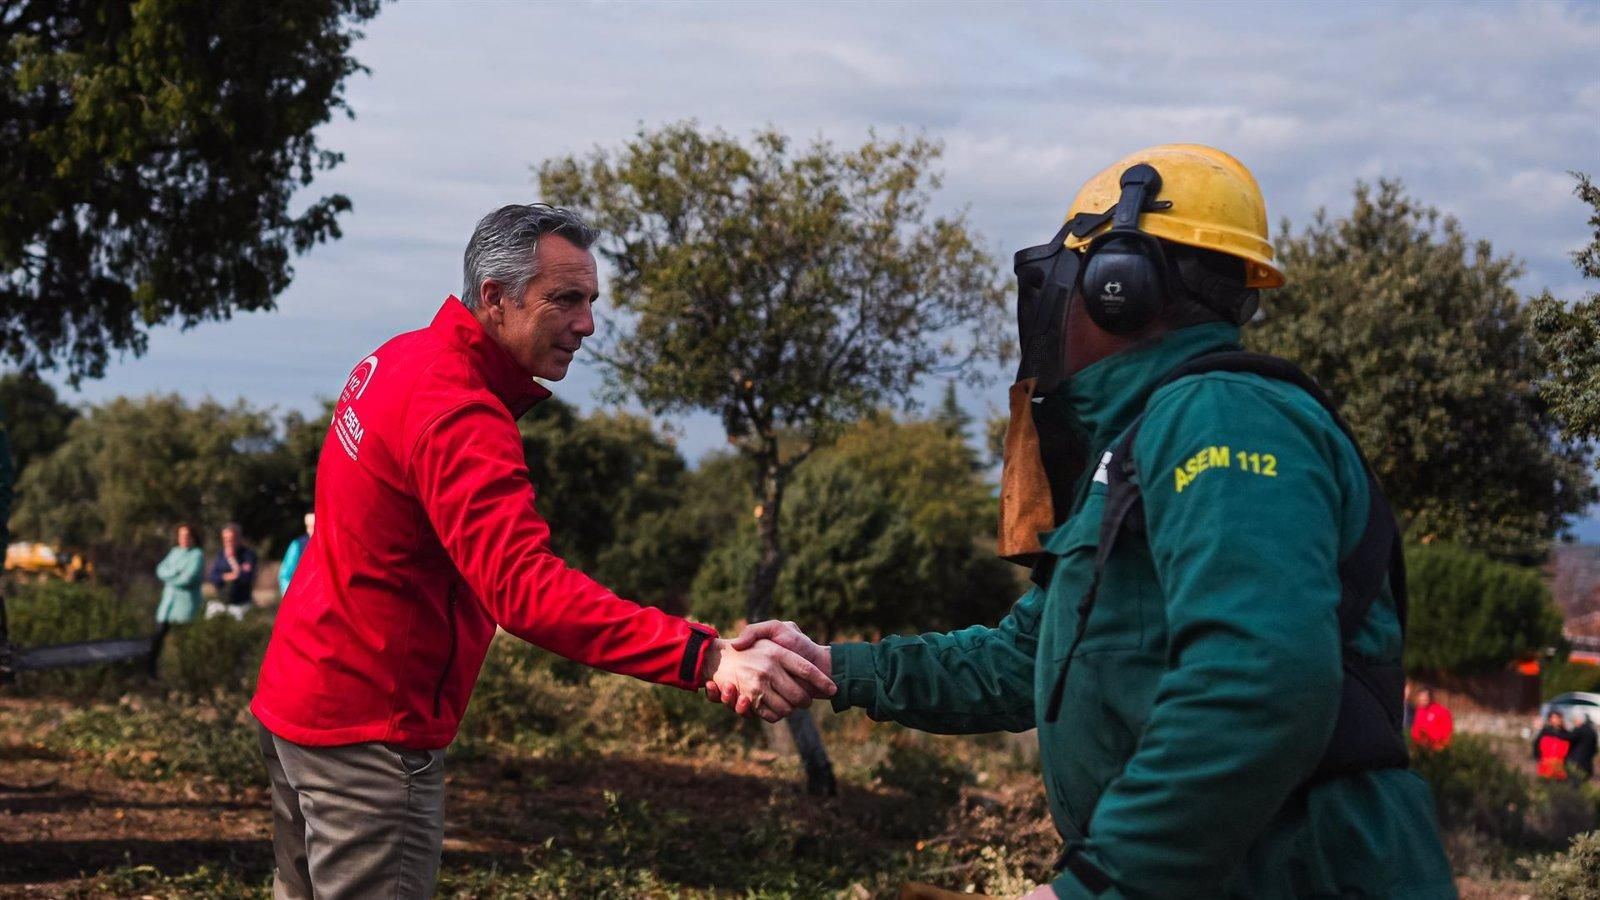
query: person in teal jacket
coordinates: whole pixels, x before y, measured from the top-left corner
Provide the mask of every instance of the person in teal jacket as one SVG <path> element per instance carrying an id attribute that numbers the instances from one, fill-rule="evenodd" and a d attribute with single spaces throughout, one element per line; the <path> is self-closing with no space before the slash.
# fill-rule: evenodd
<path id="1" fill-rule="evenodd" d="M 1447 898 L 1456 895 L 1426 783 L 1401 765 L 1314 778 L 1339 716 L 1346 652 L 1392 666 L 1400 660 L 1403 638 L 1392 591 L 1386 586 L 1346 642 L 1340 632 L 1341 561 L 1354 552 L 1366 529 L 1370 496 L 1361 455 L 1320 402 L 1292 383 L 1248 373 L 1210 371 L 1155 388 L 1174 367 L 1203 355 L 1239 348 L 1240 326 L 1256 312 L 1256 288 L 1282 285 L 1267 238 L 1266 210 L 1252 175 L 1231 156 L 1197 145 L 1165 145 L 1127 157 L 1086 184 L 1055 242 L 1018 253 L 1025 371 L 1041 345 L 1057 349 L 1028 375 L 1039 418 L 1086 441 L 1090 467 L 1056 493 L 1067 516 L 1040 536 L 1036 584 L 997 626 L 820 647 L 787 622 L 752 625 L 737 643 L 770 638 L 809 657 L 838 684 L 833 705 L 931 732 L 957 734 L 1037 729 L 1049 809 L 1066 845 L 1059 874 L 1030 896 L 1070 898 L 1297 897 Z M 1143 527 L 1120 536 L 1094 585 L 1111 450 L 1143 413 L 1131 453 L 1143 503 Z M 1035 316 L 1027 289 L 1061 280 L 1060 310 Z M 1040 279 L 1028 266 L 1066 264 Z"/>
<path id="2" fill-rule="evenodd" d="M 298 567 L 315 527 L 315 513 L 305 513 L 304 520 L 306 533 L 296 538 L 290 543 L 280 564 L 278 574 L 279 598 L 286 595 L 294 573 Z"/>
<path id="3" fill-rule="evenodd" d="M 162 597 L 156 613 L 157 628 L 153 637 L 148 663 L 150 676 L 154 677 L 163 644 L 172 626 L 187 624 L 194 620 L 202 604 L 201 589 L 205 565 L 204 552 L 199 545 L 193 529 L 186 523 L 176 528 L 176 544 L 156 567 L 156 574 L 163 584 Z"/>

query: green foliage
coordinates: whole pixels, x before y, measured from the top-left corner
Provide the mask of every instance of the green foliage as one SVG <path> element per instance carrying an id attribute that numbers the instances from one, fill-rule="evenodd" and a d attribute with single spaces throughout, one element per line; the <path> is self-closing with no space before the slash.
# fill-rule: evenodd
<path id="1" fill-rule="evenodd" d="M 1511 283 L 1520 272 L 1513 260 L 1496 256 L 1487 241 L 1470 242 L 1456 221 L 1405 196 L 1399 183 L 1382 180 L 1376 190 L 1358 184 L 1350 216 L 1332 221 L 1320 210 L 1306 230 L 1291 236 L 1286 224 L 1275 248 L 1289 281 L 1267 301 L 1267 315 L 1251 341 L 1256 348 L 1297 361 L 1339 401 L 1404 523 L 1414 535 L 1436 535 L 1502 557 L 1533 561 L 1543 558 L 1550 539 L 1594 498 L 1585 445 L 1558 440 L 1558 421 L 1535 385 L 1545 375 L 1527 313 Z"/>
<path id="2" fill-rule="evenodd" d="M 1543 700 L 1548 700 L 1560 694 L 1570 692 L 1593 692 L 1600 691 L 1600 666 L 1582 664 L 1561 660 L 1547 662 L 1541 665 L 1541 696 Z"/>
<path id="3" fill-rule="evenodd" d="M 972 783 L 972 775 L 960 761 L 916 741 L 901 740 L 892 744 L 884 761 L 872 773 L 883 785 L 904 791 L 937 807 L 944 807 L 956 802 L 963 787 Z"/>
<path id="4" fill-rule="evenodd" d="M 939 146 L 925 139 L 885 140 L 874 137 L 857 149 L 841 150 L 821 139 L 801 148 L 777 130 L 759 131 L 747 145 L 722 132 L 681 123 L 638 134 L 618 151 L 549 160 L 539 167 L 540 188 L 550 200 L 580 209 L 602 230 L 599 251 L 614 268 L 609 292 L 633 326 L 606 341 L 599 357 L 614 379 L 616 395 L 634 397 L 654 413 L 706 410 L 721 415 L 730 442 L 753 463 L 760 551 L 751 562 L 747 612 L 755 619 L 769 614 L 784 551 L 781 513 L 787 481 L 801 462 L 845 424 L 887 403 L 910 405 L 913 385 L 938 367 L 965 368 L 976 359 L 1006 353 L 1003 281 L 962 216 L 937 216 L 930 210 Z"/>
<path id="5" fill-rule="evenodd" d="M 1592 832 L 1574 837 L 1567 852 L 1555 858 L 1538 881 L 1535 896 L 1541 900 L 1600 900 L 1600 832 Z"/>
<path id="6" fill-rule="evenodd" d="M 973 451 L 941 421 L 901 422 L 878 415 L 855 425 L 797 474 L 782 511 L 782 528 L 794 547 L 785 560 L 774 599 L 773 615 L 795 621 L 822 640 L 842 634 L 960 626 L 998 619 L 1018 592 L 1011 572 L 987 543 L 994 519 L 993 501 L 979 476 Z M 747 520 L 710 555 L 695 582 L 697 615 L 727 625 L 740 616 L 757 550 L 754 524 Z"/>
<path id="7" fill-rule="evenodd" d="M 219 693 L 247 696 L 253 692 L 271 632 L 271 622 L 262 616 L 250 615 L 242 621 L 223 615 L 173 627 L 164 654 L 166 658 L 160 671 L 162 683 L 186 696 L 207 699 Z"/>
<path id="8" fill-rule="evenodd" d="M 1460 733 L 1444 749 L 1412 754 L 1412 769 L 1430 785 L 1436 804 L 1441 828 L 1444 832 L 1467 831 L 1487 837 L 1491 843 L 1512 850 L 1547 849 L 1562 845 L 1573 833 L 1595 826 L 1593 803 L 1568 784 L 1536 784 L 1529 773 L 1509 766 L 1496 751 L 1488 737 Z"/>
<path id="9" fill-rule="evenodd" d="M 688 747 L 737 735 L 748 735 L 748 723 L 698 694 L 646 684 L 627 678 L 602 674 L 504 635 L 491 644 L 461 728 L 457 751 L 473 756 L 497 747 L 512 748 L 560 758 L 590 756 L 596 747 L 610 743 L 651 746 Z"/>
<path id="10" fill-rule="evenodd" d="M 90 584 L 47 580 L 17 586 L 8 593 L 5 601 L 11 642 L 23 648 L 97 639 L 139 637 L 151 634 L 155 603 L 149 598 L 132 600 L 116 596 L 110 589 Z M 22 693 L 60 694 L 72 697 L 114 697 L 144 678 L 143 660 L 107 666 L 19 673 L 15 689 Z"/>
<path id="11" fill-rule="evenodd" d="M 336 112 L 350 113 L 343 95 L 345 80 L 361 68 L 349 55 L 359 24 L 377 14 L 378 0 L 309 0 L 275 7 L 271 16 L 251 4 L 180 0 L 58 2 L 21 0 L 0 16 L 0 319 L 0 353 L 30 368 L 65 362 L 71 379 L 100 376 L 112 351 L 143 352 L 148 327 L 171 320 L 187 326 L 246 310 L 268 309 L 293 276 L 289 258 L 340 234 L 335 218 L 351 206 L 342 194 L 309 199 L 303 191 L 317 172 L 334 167 L 343 157 L 319 147 L 313 132 Z"/>
<path id="12" fill-rule="evenodd" d="M 224 866 L 216 868 L 204 865 L 188 872 L 168 874 L 155 865 L 133 865 L 101 874 L 81 896 L 88 897 L 199 898 L 210 900 L 266 900 L 272 896 L 270 876 L 253 882 Z M 66 895 L 75 899 L 81 894 L 73 893 Z"/>
<path id="13" fill-rule="evenodd" d="M 1500 672 L 1512 661 L 1533 655 L 1560 641 L 1562 619 L 1538 570 L 1500 562 L 1458 546 L 1437 543 L 1406 548 L 1410 609 L 1404 664 L 1409 672 L 1470 674 Z"/>
<path id="14" fill-rule="evenodd" d="M 201 539 L 214 547 L 222 523 L 239 520 L 248 538 L 263 555 L 302 530 L 302 516 L 310 507 L 305 491 L 305 466 L 319 437 L 309 436 L 327 423 L 290 414 L 281 428 L 268 411 L 256 409 L 241 401 L 229 407 L 208 399 L 192 406 L 176 395 L 154 395 L 142 398 L 121 397 L 91 407 L 69 427 L 67 439 L 51 455 L 31 465 L 19 484 L 20 500 L 11 524 L 18 534 L 89 550 L 100 575 L 120 583 L 151 570 L 172 542 L 172 528 L 181 521 L 194 524 Z"/>
<path id="15" fill-rule="evenodd" d="M 32 371 L 6 372 L 0 379 L 0 422 L 9 436 L 16 472 L 24 471 L 32 460 L 45 457 L 66 439 L 69 426 L 78 416 L 77 410 L 61 402 L 54 388 Z"/>
<path id="16" fill-rule="evenodd" d="M 1600 438 L 1600 292 L 1590 292 L 1586 298 L 1566 305 L 1546 291 L 1531 303 L 1531 319 L 1548 367 L 1548 376 L 1540 382 L 1539 389 L 1564 421 L 1566 435 L 1573 440 Z M 1588 224 L 1593 230 L 1593 237 L 1589 244 L 1574 253 L 1574 262 L 1585 279 L 1600 279 L 1600 191 L 1586 174 L 1573 173 L 1578 182 L 1574 192 L 1592 211 Z"/>
<path id="17" fill-rule="evenodd" d="M 951 360 L 946 340 L 953 329 L 972 333 L 964 359 L 999 351 L 1005 316 L 997 268 L 960 217 L 933 216 L 930 195 L 940 182 L 930 170 L 941 149 L 929 140 L 870 140 L 858 149 L 842 151 L 822 139 L 802 148 L 776 130 L 762 131 L 747 145 L 722 132 L 682 123 L 638 134 L 618 151 L 550 160 L 538 167 L 542 191 L 550 200 L 580 209 L 604 234 L 599 249 L 615 269 L 610 292 L 619 308 L 638 317 L 631 331 L 611 341 L 604 360 L 622 389 L 658 412 L 706 409 L 723 414 L 729 436 L 740 441 L 772 439 L 779 425 L 811 432 L 905 399 L 920 376 Z"/>
<path id="18" fill-rule="evenodd" d="M 236 695 L 225 703 L 191 703 L 145 702 L 128 696 L 115 706 L 95 706 L 71 710 L 41 732 L 46 748 L 93 759 L 121 778 L 155 781 L 194 777 L 236 792 L 265 785 L 266 774 L 261 758 L 255 723 L 245 707 L 244 698 Z"/>
<path id="19" fill-rule="evenodd" d="M 569 405 L 551 397 L 537 405 L 521 424 L 525 454 L 541 514 L 550 522 L 553 542 L 564 558 L 624 596 L 673 609 L 685 609 L 690 582 L 714 535 L 679 517 L 678 510 L 686 500 L 686 463 L 673 445 L 657 433 L 647 419 L 620 413 L 598 413 L 584 417 Z"/>

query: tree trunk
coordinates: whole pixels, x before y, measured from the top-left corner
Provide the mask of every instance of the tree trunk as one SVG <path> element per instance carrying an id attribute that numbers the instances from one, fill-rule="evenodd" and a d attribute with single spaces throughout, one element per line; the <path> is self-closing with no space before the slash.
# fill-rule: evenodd
<path id="1" fill-rule="evenodd" d="M 752 623 L 770 619 L 773 596 L 784 559 L 781 547 L 779 520 L 784 486 L 775 455 L 771 459 L 762 461 L 758 495 L 760 499 L 757 520 L 760 548 L 747 606 L 747 618 Z M 806 773 L 808 794 L 832 796 L 837 795 L 837 785 L 833 770 L 819 731 L 808 710 L 801 709 L 793 712 L 785 722 Z"/>

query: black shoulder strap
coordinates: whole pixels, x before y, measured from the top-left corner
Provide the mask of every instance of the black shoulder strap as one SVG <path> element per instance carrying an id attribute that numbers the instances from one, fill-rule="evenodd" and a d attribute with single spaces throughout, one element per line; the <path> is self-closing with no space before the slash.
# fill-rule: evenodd
<path id="1" fill-rule="evenodd" d="M 1343 591 L 1339 614 L 1342 638 L 1351 641 L 1364 622 L 1372 604 L 1380 594 L 1387 574 L 1402 635 L 1407 625 L 1408 599 L 1402 545 L 1402 539 L 1391 507 L 1356 436 L 1334 402 L 1314 379 L 1293 363 L 1278 357 L 1245 351 L 1228 351 L 1196 357 L 1168 372 L 1150 393 L 1188 376 L 1216 372 L 1233 372 L 1254 374 L 1295 385 L 1319 403 L 1350 442 L 1361 461 L 1368 480 L 1369 504 L 1367 522 L 1360 544 L 1338 565 Z M 1132 470 L 1132 443 L 1144 418 L 1143 412 L 1118 444 L 1112 462 L 1113 469 Z"/>

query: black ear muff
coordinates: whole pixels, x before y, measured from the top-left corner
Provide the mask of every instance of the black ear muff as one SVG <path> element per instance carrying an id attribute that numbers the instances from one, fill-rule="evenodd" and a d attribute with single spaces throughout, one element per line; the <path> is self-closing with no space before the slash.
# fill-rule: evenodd
<path id="1" fill-rule="evenodd" d="M 1155 242 L 1138 234 L 1112 234 L 1090 252 L 1080 283 L 1086 311 L 1097 326 L 1110 333 L 1121 335 L 1137 332 L 1155 320 L 1165 302 L 1166 287 L 1163 275 L 1165 263 Z"/>
<path id="2" fill-rule="evenodd" d="M 1129 334 L 1139 331 L 1155 320 L 1165 303 L 1167 261 L 1158 240 L 1138 229 L 1140 215 L 1170 208 L 1171 202 L 1157 200 L 1162 181 L 1158 170 L 1142 162 L 1125 170 L 1119 180 L 1121 192 L 1115 207 L 1097 216 L 1068 224 L 1080 237 L 1088 229 L 1100 227 L 1109 215 L 1112 228 L 1090 242 L 1080 285 L 1088 314 L 1097 326 L 1114 334 Z"/>

